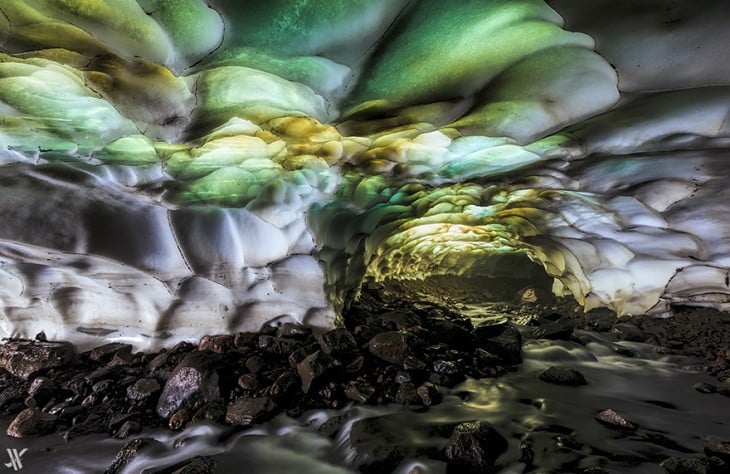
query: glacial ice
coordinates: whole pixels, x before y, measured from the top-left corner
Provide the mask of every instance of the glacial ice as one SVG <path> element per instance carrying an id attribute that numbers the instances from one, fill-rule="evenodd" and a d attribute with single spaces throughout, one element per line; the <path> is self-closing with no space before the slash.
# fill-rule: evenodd
<path id="1" fill-rule="evenodd" d="M 32 336 L 43 329 L 48 336 L 92 344 L 102 339 L 130 341 L 139 347 L 155 347 L 208 333 L 224 333 L 291 321 L 327 328 L 364 283 L 422 279 L 437 275 L 511 282 L 515 295 L 540 272 L 553 279 L 552 292 L 574 298 L 587 309 L 606 306 L 621 314 L 669 314 L 676 303 L 730 308 L 730 259 L 727 196 L 730 97 L 728 5 L 720 0 L 697 0 L 702 9 L 659 0 L 644 8 L 631 1 L 583 0 L 468 0 L 455 5 L 434 1 L 277 1 L 246 9 L 230 0 L 70 0 L 62 2 L 0 0 L 0 335 Z"/>

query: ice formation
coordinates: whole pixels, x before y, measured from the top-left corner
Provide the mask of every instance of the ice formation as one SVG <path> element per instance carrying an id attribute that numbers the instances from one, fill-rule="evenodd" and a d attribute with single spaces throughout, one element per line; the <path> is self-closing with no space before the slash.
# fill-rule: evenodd
<path id="1" fill-rule="evenodd" d="M 37 334 L 83 342 L 128 340 L 140 347 L 153 347 L 204 334 L 254 329 L 267 322 L 291 320 L 326 328 L 365 282 L 419 279 L 435 275 L 514 282 L 514 292 L 540 272 L 550 277 L 554 294 L 572 296 L 586 308 L 608 307 L 620 314 L 665 313 L 676 303 L 730 306 L 730 226 L 727 199 L 730 92 L 730 6 L 723 0 L 633 2 L 610 0 L 415 0 L 276 0 L 254 6 L 232 0 L 0 0 L 0 331 L 3 336 Z"/>

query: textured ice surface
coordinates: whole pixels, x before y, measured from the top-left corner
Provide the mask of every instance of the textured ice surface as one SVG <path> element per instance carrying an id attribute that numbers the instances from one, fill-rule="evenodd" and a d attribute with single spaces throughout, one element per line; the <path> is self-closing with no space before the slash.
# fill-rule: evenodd
<path id="1" fill-rule="evenodd" d="M 675 303 L 730 306 L 730 223 L 727 203 L 730 91 L 728 47 L 730 7 L 721 0 L 701 0 L 689 6 L 670 1 L 470 0 L 454 5 L 436 1 L 274 1 L 245 8 L 232 0 L 0 1 L 0 331 L 4 335 L 46 335 L 91 343 L 100 339 L 129 340 L 141 347 L 159 346 L 203 334 L 255 329 L 268 322 L 291 320 L 324 327 L 332 325 L 337 311 L 367 282 L 445 276 L 485 278 L 521 290 L 540 271 L 552 278 L 554 293 L 572 296 L 587 308 L 606 306 L 620 314 L 667 313 Z"/>

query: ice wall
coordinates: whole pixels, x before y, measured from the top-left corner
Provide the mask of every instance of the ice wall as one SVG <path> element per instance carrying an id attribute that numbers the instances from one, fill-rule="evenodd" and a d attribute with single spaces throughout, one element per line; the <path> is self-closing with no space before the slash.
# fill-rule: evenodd
<path id="1" fill-rule="evenodd" d="M 684 5 L 673 1 L 535 0 L 394 1 L 274 0 L 258 7 L 235 1 L 167 0 L 0 0 L 0 332 L 4 335 L 46 335 L 92 343 L 100 339 L 132 341 L 140 347 L 153 347 L 204 334 L 254 329 L 267 322 L 290 320 L 327 328 L 364 282 L 418 279 L 433 275 L 515 281 L 515 292 L 532 278 L 537 264 L 552 280 L 554 293 L 573 297 L 587 308 L 606 306 L 620 314 L 667 313 L 674 303 L 725 306 L 730 302 L 727 187 L 730 95 L 730 6 L 720 0 L 705 0 Z"/>

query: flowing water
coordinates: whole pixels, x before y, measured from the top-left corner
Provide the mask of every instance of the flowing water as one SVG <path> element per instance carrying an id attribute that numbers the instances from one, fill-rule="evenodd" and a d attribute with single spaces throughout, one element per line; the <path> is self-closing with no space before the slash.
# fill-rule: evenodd
<path id="1" fill-rule="evenodd" d="M 442 473 L 447 465 L 419 454 L 430 448 L 440 450 L 445 446 L 452 424 L 473 420 L 489 421 L 509 442 L 509 449 L 497 460 L 502 473 L 529 472 L 520 458 L 520 438 L 529 431 L 535 453 L 533 461 L 539 472 L 575 472 L 579 467 L 602 466 L 611 473 L 663 473 L 658 463 L 669 456 L 701 456 L 704 438 L 726 438 L 730 432 L 730 399 L 718 394 L 701 394 L 692 388 L 697 383 L 713 381 L 703 373 L 701 360 L 657 354 L 652 346 L 643 343 L 615 342 L 609 335 L 578 331 L 578 335 L 586 344 L 529 339 L 524 345 L 525 361 L 517 372 L 498 378 L 466 381 L 450 390 L 442 403 L 423 411 L 395 405 L 380 407 L 358 406 L 340 410 L 312 411 L 295 420 L 282 415 L 262 425 L 243 432 L 234 432 L 228 426 L 200 425 L 181 432 L 145 430 L 140 436 L 150 436 L 162 442 L 158 448 L 135 459 L 124 472 L 131 474 L 151 471 L 197 455 L 213 456 L 219 464 L 219 472 L 272 473 L 278 472 L 323 473 L 357 472 L 359 465 L 373 460 L 362 449 L 368 442 L 402 445 L 410 452 L 395 471 L 405 473 L 418 465 L 423 472 Z M 4 441 L 3 448 L 29 449 L 21 459 L 29 472 L 70 473 L 103 472 L 125 441 L 96 436 L 79 437 L 66 443 L 56 434 L 36 439 Z M 589 385 L 578 387 L 559 386 L 537 380 L 537 373 L 551 365 L 575 368 L 585 375 Z M 593 418 L 598 411 L 608 408 L 614 409 L 641 427 L 635 434 L 623 435 L 598 423 Z M 373 418 L 380 432 L 372 440 L 351 442 L 350 430 L 354 423 Z M 346 413 L 348 417 L 333 439 L 322 435 L 317 429 L 327 420 Z"/>

